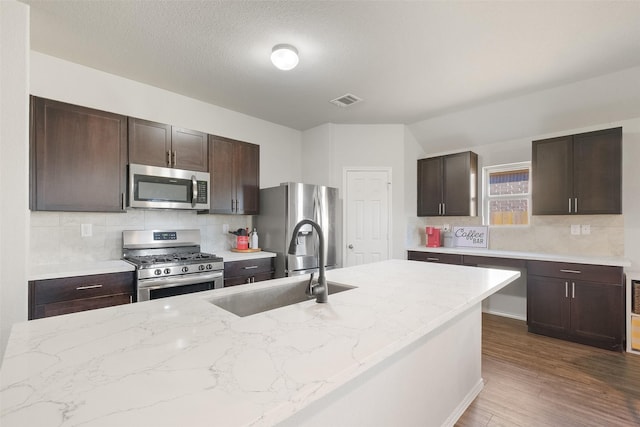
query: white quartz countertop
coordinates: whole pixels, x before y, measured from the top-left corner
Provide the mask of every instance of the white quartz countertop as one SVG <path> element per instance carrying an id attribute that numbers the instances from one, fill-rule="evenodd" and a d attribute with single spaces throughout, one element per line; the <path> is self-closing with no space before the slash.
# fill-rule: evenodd
<path id="1" fill-rule="evenodd" d="M 1 425 L 5 427 L 24 426 L 129 426 L 133 425 L 172 426 L 259 426 L 272 425 L 283 420 L 453 319 L 519 277 L 520 272 L 402 260 L 389 260 L 377 263 L 327 271 L 328 280 L 358 288 L 330 295 L 328 304 L 319 304 L 312 300 L 242 318 L 211 304 L 212 297 L 255 289 L 275 287 L 301 279 L 293 277 L 24 322 L 14 325 L 0 372 Z"/>
<path id="2" fill-rule="evenodd" d="M 238 252 L 226 251 L 216 251 L 216 255 L 222 257 L 225 262 L 239 261 L 252 259 L 265 258 L 276 257 L 277 253 L 263 251 L 257 252 L 242 253 Z"/>
<path id="3" fill-rule="evenodd" d="M 54 264 L 31 266 L 28 275 L 28 280 L 41 280 L 89 275 L 114 273 L 130 271 L 134 271 L 135 267 L 131 264 L 125 261 L 119 260 L 110 260 L 108 261 L 100 261 L 82 262 L 62 264 Z"/>
<path id="4" fill-rule="evenodd" d="M 406 249 L 409 251 L 413 251 L 439 253 L 445 253 L 480 256 L 532 260 L 561 262 L 626 267 L 632 266 L 628 259 L 616 257 L 596 256 L 581 256 L 561 254 L 539 253 L 516 251 L 511 251 L 471 248 L 433 247 L 417 246 Z"/>

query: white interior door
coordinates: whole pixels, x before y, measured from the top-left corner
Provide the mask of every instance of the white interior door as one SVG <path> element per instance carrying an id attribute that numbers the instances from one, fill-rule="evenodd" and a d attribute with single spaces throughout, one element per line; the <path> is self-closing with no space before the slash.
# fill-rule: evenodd
<path id="1" fill-rule="evenodd" d="M 354 169 L 345 169 L 345 246 L 345 266 L 353 266 L 388 259 L 390 251 L 390 212 L 391 172 L 390 168 L 370 169 Z"/>

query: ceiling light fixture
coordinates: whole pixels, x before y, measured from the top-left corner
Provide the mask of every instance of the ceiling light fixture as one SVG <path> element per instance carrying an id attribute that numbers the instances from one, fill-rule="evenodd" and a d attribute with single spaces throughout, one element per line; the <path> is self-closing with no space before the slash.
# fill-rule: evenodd
<path id="1" fill-rule="evenodd" d="M 279 44 L 274 46 L 272 50 L 271 59 L 272 62 L 278 69 L 287 71 L 292 69 L 296 67 L 299 61 L 297 49 L 293 46 L 288 44 Z"/>

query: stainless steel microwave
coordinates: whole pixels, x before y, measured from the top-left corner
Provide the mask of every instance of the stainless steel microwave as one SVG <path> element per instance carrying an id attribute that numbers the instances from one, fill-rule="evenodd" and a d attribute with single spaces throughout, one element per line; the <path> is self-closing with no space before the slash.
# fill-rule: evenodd
<path id="1" fill-rule="evenodd" d="M 201 210 L 206 210 L 210 208 L 209 196 L 210 180 L 210 174 L 206 172 L 193 171 L 136 164 L 129 164 L 129 191 L 128 206 L 134 208 L 178 209 Z"/>

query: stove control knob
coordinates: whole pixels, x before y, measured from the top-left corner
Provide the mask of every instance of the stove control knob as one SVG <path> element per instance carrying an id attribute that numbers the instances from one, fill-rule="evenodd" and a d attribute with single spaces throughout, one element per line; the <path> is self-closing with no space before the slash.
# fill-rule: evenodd
<path id="1" fill-rule="evenodd" d="M 204 270 L 205 268 L 205 266 L 203 265 L 199 265 L 199 270 Z"/>
<path id="2" fill-rule="evenodd" d="M 206 268 L 209 270 L 211 270 L 213 268 L 211 264 L 207 264 Z"/>
<path id="3" fill-rule="evenodd" d="M 162 270 L 160 269 L 156 269 L 154 272 L 155 275 L 160 275 L 162 274 Z"/>
<path id="4" fill-rule="evenodd" d="M 164 273 L 166 274 L 170 274 L 171 272 L 170 268 L 165 268 Z"/>
<path id="5" fill-rule="evenodd" d="M 187 266 L 183 266 L 185 267 L 182 267 L 182 272 L 186 273 L 187 271 L 188 273 L 189 269 Z"/>

